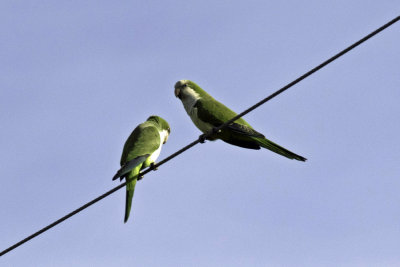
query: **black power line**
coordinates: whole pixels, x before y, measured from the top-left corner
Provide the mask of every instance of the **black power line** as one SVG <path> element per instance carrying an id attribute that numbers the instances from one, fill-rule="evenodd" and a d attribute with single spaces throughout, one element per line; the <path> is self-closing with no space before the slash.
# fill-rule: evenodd
<path id="1" fill-rule="evenodd" d="M 212 135 L 241 117 L 247 114 L 268 101 L 285 91 L 291 87 L 314 73 L 361 44 L 372 37 L 390 26 L 400 20 L 400 15 L 369 34 L 335 55 L 296 79 L 269 96 L 252 106 L 228 121 L 205 134 L 200 135 L 199 138 L 156 164 L 140 173 L 139 180 L 146 174 L 179 155 L 197 144 L 202 142 Z M 29 236 L 8 248 L 1 252 L 0 253 L 0 257 L 37 236 L 41 234 L 90 206 L 125 186 L 127 182 L 124 182 L 119 185 L 68 214 Z"/>

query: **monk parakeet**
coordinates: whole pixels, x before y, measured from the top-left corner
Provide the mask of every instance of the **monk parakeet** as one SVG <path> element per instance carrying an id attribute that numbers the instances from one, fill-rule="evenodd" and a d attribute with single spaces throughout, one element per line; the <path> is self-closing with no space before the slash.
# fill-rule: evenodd
<path id="1" fill-rule="evenodd" d="M 189 80 L 180 80 L 175 85 L 175 96 L 181 100 L 186 111 L 195 125 L 199 129 L 204 133 L 208 132 L 214 128 L 219 126 L 237 115 L 235 112 L 216 100 L 195 83 Z M 307 159 L 284 148 L 265 138 L 264 135 L 253 129 L 243 118 L 239 118 L 231 124 L 213 135 L 208 139 L 212 141 L 218 139 L 220 139 L 227 143 L 241 147 L 251 149 L 259 149 L 263 147 L 290 159 L 295 159 L 301 161 L 305 161 Z"/>
<path id="2" fill-rule="evenodd" d="M 124 222 L 126 223 L 129 217 L 135 186 L 137 181 L 138 175 L 141 170 L 154 164 L 160 153 L 162 145 L 166 143 L 170 133 L 170 129 L 169 124 L 165 120 L 158 116 L 151 116 L 143 123 L 138 125 L 133 131 L 125 143 L 122 154 L 120 163 L 121 167 L 113 178 L 113 180 L 120 178 L 121 181 L 124 177 L 127 181 L 126 188 L 126 200 L 125 217 Z"/>

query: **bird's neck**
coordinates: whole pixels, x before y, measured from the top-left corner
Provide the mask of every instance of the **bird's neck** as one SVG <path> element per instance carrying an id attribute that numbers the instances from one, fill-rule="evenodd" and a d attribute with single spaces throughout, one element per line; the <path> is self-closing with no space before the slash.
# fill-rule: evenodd
<path id="1" fill-rule="evenodd" d="M 185 92 L 185 94 L 183 98 L 182 97 L 182 102 L 186 111 L 190 116 L 193 111 L 193 108 L 195 105 L 197 101 L 201 99 L 200 95 L 190 88 L 188 88 Z"/>
<path id="2" fill-rule="evenodd" d="M 167 130 L 163 130 L 159 132 L 160 136 L 160 146 L 166 142 L 168 138 L 168 134 L 169 135 Z"/>

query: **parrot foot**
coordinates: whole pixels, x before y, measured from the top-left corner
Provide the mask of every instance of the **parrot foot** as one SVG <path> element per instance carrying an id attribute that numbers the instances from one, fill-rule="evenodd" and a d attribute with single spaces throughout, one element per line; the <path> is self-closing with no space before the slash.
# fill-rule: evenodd
<path id="1" fill-rule="evenodd" d="M 149 169 L 155 171 L 159 169 L 154 165 L 156 164 L 152 163 L 151 163 L 149 167 Z"/>
<path id="2" fill-rule="evenodd" d="M 216 128 L 218 127 L 214 127 L 211 129 L 212 130 L 208 132 L 199 136 L 199 142 L 203 144 L 207 140 L 214 140 L 209 138 L 211 137 L 209 136 L 213 136 L 212 135 L 220 133 L 222 131 L 219 129 Z"/>
<path id="3" fill-rule="evenodd" d="M 198 139 L 201 144 L 205 143 L 206 138 L 206 134 L 203 134 L 199 136 L 199 139 Z"/>
<path id="4" fill-rule="evenodd" d="M 143 180 L 144 175 L 140 174 L 137 176 L 137 181 L 141 180 L 142 178 Z"/>

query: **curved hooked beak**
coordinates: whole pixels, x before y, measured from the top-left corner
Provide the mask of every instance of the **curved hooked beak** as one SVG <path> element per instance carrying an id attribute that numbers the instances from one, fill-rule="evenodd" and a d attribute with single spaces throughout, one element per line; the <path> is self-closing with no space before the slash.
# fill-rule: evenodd
<path id="1" fill-rule="evenodd" d="M 175 88 L 174 92 L 176 97 L 180 98 L 180 89 L 179 88 Z"/>

